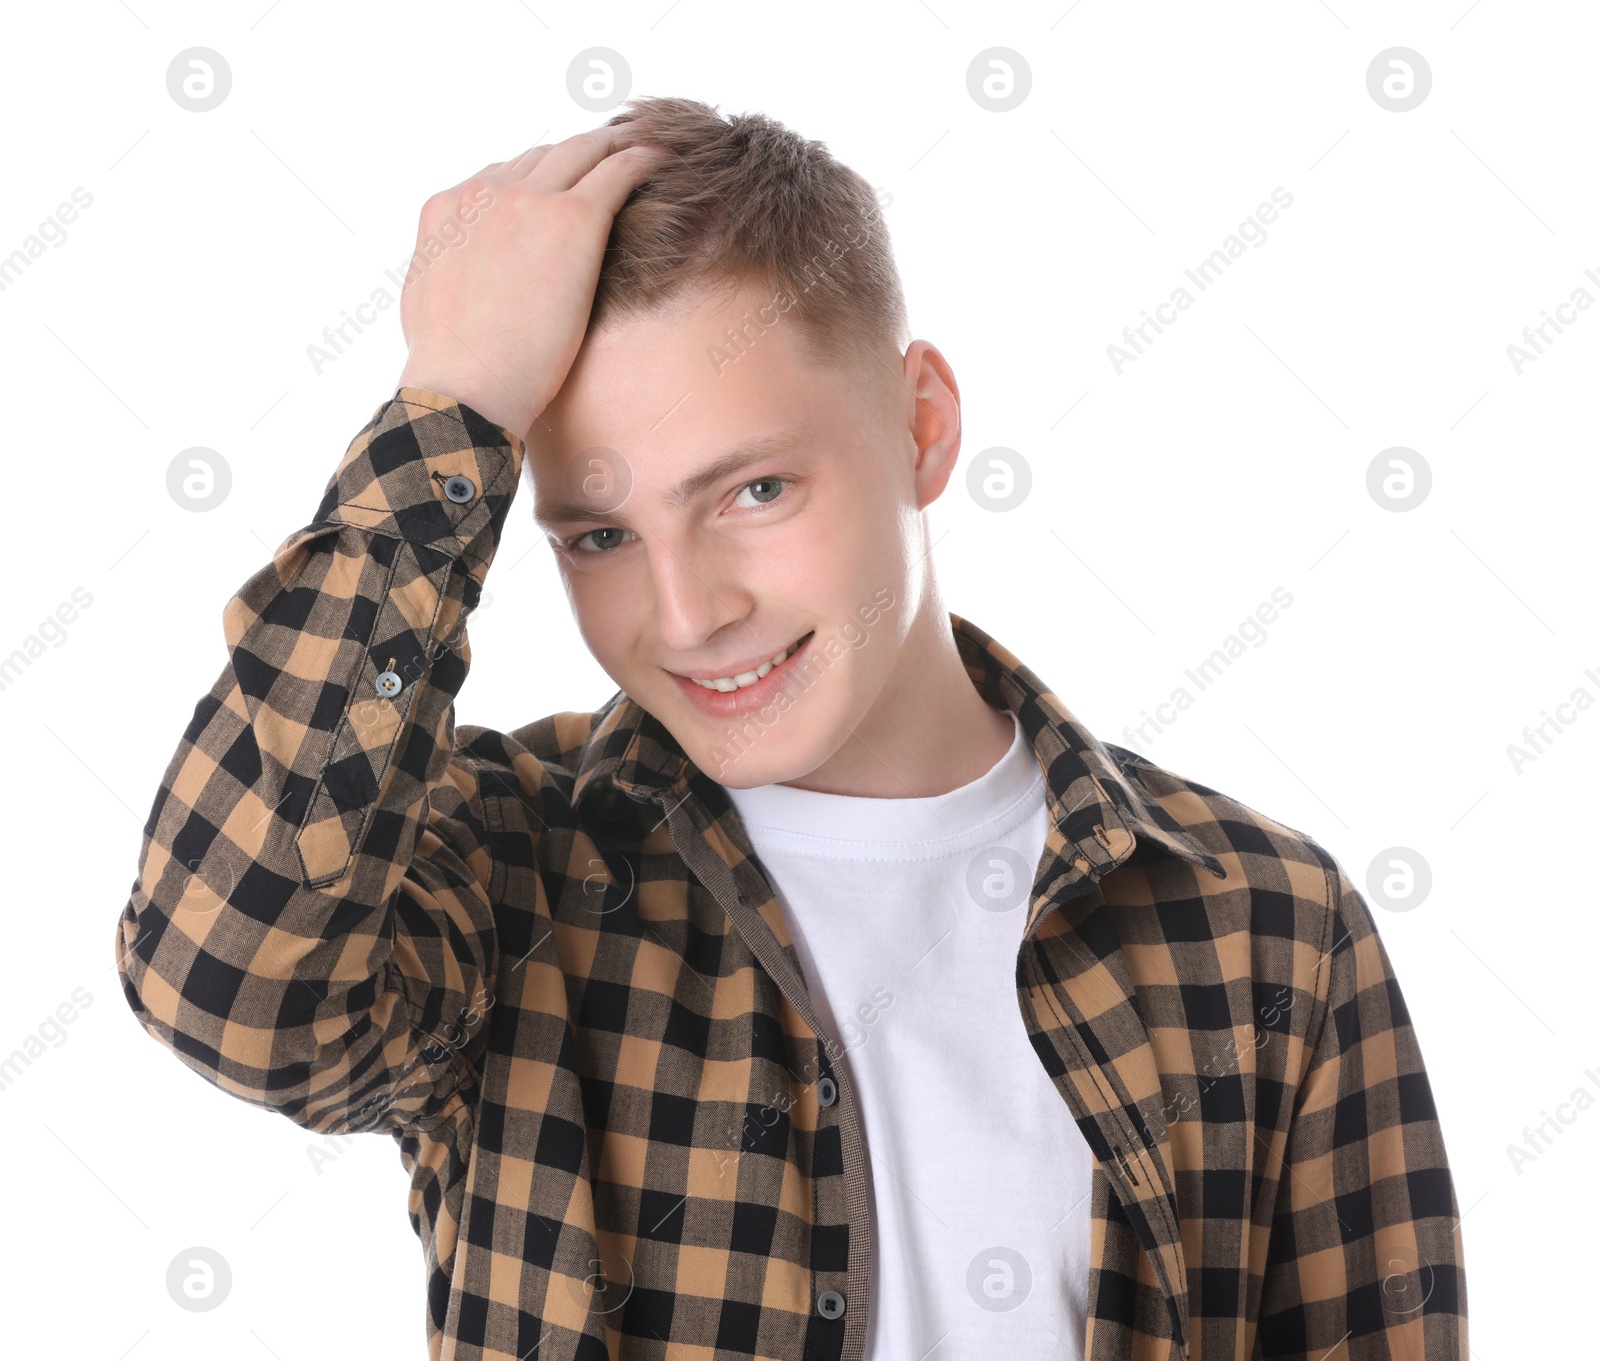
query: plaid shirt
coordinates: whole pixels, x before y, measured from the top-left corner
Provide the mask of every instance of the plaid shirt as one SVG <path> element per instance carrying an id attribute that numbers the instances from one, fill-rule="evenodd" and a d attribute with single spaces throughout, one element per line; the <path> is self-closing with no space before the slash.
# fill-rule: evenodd
<path id="1" fill-rule="evenodd" d="M 619 691 L 595 713 L 559 712 L 507 733 L 453 723 L 469 657 L 464 634 L 518 484 L 522 442 L 446 396 L 407 386 L 383 403 L 349 446 L 310 525 L 292 534 L 225 607 L 229 661 L 183 733 L 146 821 L 138 876 L 115 938 L 123 992 L 142 1025 L 204 1078 L 313 1132 L 388 1132 L 410 1177 L 409 1215 L 426 1254 L 427 1343 L 433 1361 L 702 1357 L 856 1361 L 867 1339 L 869 1216 L 860 1105 L 812 1004 L 783 916 L 724 789 L 691 764 L 664 726 Z M 1013 654 L 970 622 L 950 616 L 971 681 L 989 703 L 1015 711 L 1046 776 L 1049 830 L 1020 941 L 1013 1006 L 1094 1156 L 1087 1358 L 1467 1359 L 1466 1297 L 1458 1207 L 1416 1033 L 1367 905 L 1335 860 L 1310 838 L 1091 734 Z"/>

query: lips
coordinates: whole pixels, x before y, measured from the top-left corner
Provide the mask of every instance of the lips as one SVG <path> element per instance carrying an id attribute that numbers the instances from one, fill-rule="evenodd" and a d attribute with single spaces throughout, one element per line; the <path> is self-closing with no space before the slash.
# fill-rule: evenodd
<path id="1" fill-rule="evenodd" d="M 783 661 L 774 664 L 770 655 L 732 675 L 754 674 L 757 678 L 751 683 L 726 689 L 708 686 L 702 682 L 712 680 L 709 676 L 691 677 L 669 672 L 680 691 L 699 710 L 711 717 L 732 717 L 763 707 L 781 691 L 795 663 L 806 651 L 814 635 L 812 629 L 786 649 Z M 725 674 L 720 680 L 726 686 L 734 677 Z M 765 674 L 760 674 L 763 666 L 767 667 Z"/>
<path id="2" fill-rule="evenodd" d="M 765 676 L 772 668 L 782 664 L 799 644 L 809 637 L 808 633 L 771 656 L 758 662 L 733 667 L 717 676 L 702 675 L 687 677 L 705 688 L 717 690 L 724 693 L 749 686 Z"/>

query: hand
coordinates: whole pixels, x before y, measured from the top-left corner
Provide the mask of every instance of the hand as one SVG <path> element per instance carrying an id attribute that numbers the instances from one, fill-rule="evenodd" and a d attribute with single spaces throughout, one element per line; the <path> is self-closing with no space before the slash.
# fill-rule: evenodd
<path id="1" fill-rule="evenodd" d="M 513 161 L 492 164 L 462 183 L 428 198 L 420 217 L 417 255 L 401 299 L 401 326 L 409 351 L 399 385 L 425 387 L 464 403 L 522 439 L 565 380 L 585 335 L 606 242 L 617 210 L 669 153 L 662 147 L 629 144 L 630 129 L 624 124 L 580 133 L 558 144 L 534 146 Z M 432 259 L 423 248 L 431 236 Z"/>

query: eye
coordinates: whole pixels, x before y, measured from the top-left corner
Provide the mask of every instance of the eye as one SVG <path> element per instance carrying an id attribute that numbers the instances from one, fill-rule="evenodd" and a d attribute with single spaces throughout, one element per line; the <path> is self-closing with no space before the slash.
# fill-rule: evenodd
<path id="1" fill-rule="evenodd" d="M 740 489 L 739 496 L 749 492 L 755 496 L 757 504 L 769 504 L 781 494 L 783 487 L 787 485 L 787 479 L 775 477 L 766 477 L 746 484 Z M 758 488 L 763 491 L 752 491 Z"/>
<path id="2" fill-rule="evenodd" d="M 599 545 L 584 547 L 585 541 L 606 535 L 622 536 L 628 532 L 615 527 L 604 527 L 575 536 L 566 541 L 567 548 L 575 552 L 593 555 L 611 552 L 625 540 L 619 537 Z"/>

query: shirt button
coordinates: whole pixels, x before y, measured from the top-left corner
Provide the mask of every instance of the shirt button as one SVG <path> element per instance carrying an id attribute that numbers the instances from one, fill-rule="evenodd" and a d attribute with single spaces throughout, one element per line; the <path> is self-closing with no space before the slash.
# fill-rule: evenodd
<path id="1" fill-rule="evenodd" d="M 817 1083 L 819 1103 L 824 1107 L 831 1107 L 837 1099 L 837 1087 L 835 1081 L 830 1077 L 823 1076 Z"/>
<path id="2" fill-rule="evenodd" d="M 476 489 L 472 481 L 463 475 L 456 475 L 447 479 L 444 484 L 444 491 L 447 498 L 456 503 L 468 503 L 476 496 Z"/>
<path id="3" fill-rule="evenodd" d="M 376 688 L 379 694 L 385 697 L 391 698 L 398 694 L 403 687 L 403 682 L 400 676 L 392 671 L 385 671 L 376 678 Z"/>
<path id="4" fill-rule="evenodd" d="M 816 1306 L 818 1313 L 825 1318 L 834 1319 L 841 1317 L 845 1310 L 845 1299 L 839 1292 L 828 1290 L 823 1292 L 817 1297 Z"/>

